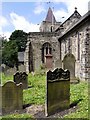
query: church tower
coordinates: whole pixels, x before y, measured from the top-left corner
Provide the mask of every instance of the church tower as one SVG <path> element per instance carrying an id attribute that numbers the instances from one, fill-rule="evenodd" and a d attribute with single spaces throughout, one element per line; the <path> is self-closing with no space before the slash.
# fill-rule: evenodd
<path id="1" fill-rule="evenodd" d="M 60 26 L 60 22 L 57 22 L 53 13 L 52 9 L 49 7 L 45 20 L 46 21 L 42 21 L 40 28 L 40 32 L 54 32 L 56 28 L 58 28 Z"/>

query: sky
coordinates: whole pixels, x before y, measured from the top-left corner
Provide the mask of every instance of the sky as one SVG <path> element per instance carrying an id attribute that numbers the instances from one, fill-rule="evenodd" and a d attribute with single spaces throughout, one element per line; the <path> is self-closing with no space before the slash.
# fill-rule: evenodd
<path id="1" fill-rule="evenodd" d="M 53 11 L 55 17 L 58 23 L 59 22 L 63 22 L 73 13 L 75 9 L 74 9 L 76 6 L 78 11 L 82 16 L 87 13 L 88 9 L 88 3 L 90 0 L 48 0 L 32 0 L 34 1 L 28 0 L 13 0 L 13 3 L 12 0 L 2 0 L 0 3 L 0 35 L 6 36 L 8 38 L 10 37 L 11 33 L 15 31 L 16 30 L 23 30 L 23 31 L 28 33 L 29 32 L 39 32 L 39 29 L 41 22 L 45 20 L 47 13 L 49 7 L 51 7 Z"/>

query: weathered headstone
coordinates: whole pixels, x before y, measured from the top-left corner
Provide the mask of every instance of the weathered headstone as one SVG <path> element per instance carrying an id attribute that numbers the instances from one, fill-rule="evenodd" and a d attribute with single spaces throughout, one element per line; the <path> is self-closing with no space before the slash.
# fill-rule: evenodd
<path id="1" fill-rule="evenodd" d="M 11 75 L 16 73 L 16 67 L 10 68 L 9 66 L 5 66 L 2 72 L 6 75 L 6 76 Z"/>
<path id="2" fill-rule="evenodd" d="M 10 81 L 6 82 L 2 87 L 1 85 L 2 89 L 2 106 L 0 104 L 0 107 L 3 107 L 1 108 L 0 109 L 2 110 L 2 114 L 6 114 L 12 112 L 16 110 L 21 110 L 23 106 L 23 94 L 22 83 L 17 85 L 15 85 L 17 84 L 12 81 Z"/>
<path id="3" fill-rule="evenodd" d="M 47 116 L 54 113 L 59 110 L 59 111 L 63 110 L 67 108 L 69 108 L 70 102 L 70 72 L 67 70 L 64 71 L 64 70 L 60 68 L 60 69 L 59 68 L 55 69 L 52 73 L 52 71 L 48 71 L 47 74 L 47 83 L 46 88 L 47 86 L 46 91 L 46 100 L 45 111 L 45 115 Z"/>
<path id="4" fill-rule="evenodd" d="M 28 87 L 28 74 L 27 76 L 26 72 L 16 72 L 18 73 L 14 74 L 14 82 L 17 84 L 22 83 L 23 85 L 23 89 L 27 89 Z"/>

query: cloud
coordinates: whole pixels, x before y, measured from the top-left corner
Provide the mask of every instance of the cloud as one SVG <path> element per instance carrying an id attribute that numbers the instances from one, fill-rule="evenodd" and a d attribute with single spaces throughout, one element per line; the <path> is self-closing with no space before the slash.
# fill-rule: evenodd
<path id="1" fill-rule="evenodd" d="M 17 29 L 22 30 L 26 32 L 39 32 L 39 25 L 35 24 L 34 25 L 32 20 L 32 22 L 30 22 L 23 16 L 21 16 L 15 13 L 15 12 L 11 12 L 13 13 L 10 13 L 10 18 L 8 21 L 4 16 L 0 16 L 0 35 L 1 33 L 3 34 L 4 32 L 5 36 L 9 37 L 10 35 L 13 32 L 11 31 L 12 32 L 6 31 L 2 32 L 2 28 L 7 27 L 9 24 L 11 27 L 10 22 L 11 22 L 14 28 Z M 63 2 L 65 4 L 66 8 L 66 10 L 65 10 L 61 8 L 60 8 L 57 10 L 54 9 L 54 14 L 57 21 L 61 21 L 62 22 L 66 20 L 72 13 L 73 15 L 74 9 L 76 6 L 78 11 L 81 15 L 84 15 L 88 10 L 88 3 L 90 0 L 77 0 L 79 1 L 73 0 L 49 0 L 54 3 L 55 2 L 57 2 L 57 4 L 61 2 Z M 45 5 L 44 0 L 40 0 L 40 2 L 35 3 L 35 8 L 34 13 L 37 14 L 42 14 L 40 13 L 45 12 L 48 10 L 44 8 L 47 6 L 45 6 L 46 4 Z M 63 17 L 65 18 L 62 18 Z"/>
<path id="2" fill-rule="evenodd" d="M 35 14 L 39 14 L 43 12 L 46 12 L 46 10 L 45 10 L 43 2 L 37 2 L 35 6 L 34 14 L 35 12 Z"/>
<path id="3" fill-rule="evenodd" d="M 54 14 L 57 21 L 62 22 L 67 18 L 68 18 L 68 16 L 67 12 L 62 9 L 60 10 L 54 11 Z"/>
<path id="4" fill-rule="evenodd" d="M 7 32 L 3 31 L 3 28 L 9 26 L 9 22 L 4 16 L 0 16 L 0 21 L 1 19 L 0 24 L 0 36 L 5 36 L 6 38 L 10 38 L 9 37 L 11 33 L 9 32 Z"/>
<path id="5" fill-rule="evenodd" d="M 4 30 L 3 32 L 2 28 L 5 27 L 10 26 L 8 25 L 12 26 L 13 24 L 14 30 L 22 30 L 26 32 L 39 32 L 39 29 L 40 25 L 31 23 L 28 22 L 30 21 L 27 21 L 24 17 L 17 14 L 13 12 L 11 14 L 10 12 L 10 17 L 9 22 L 5 17 L 1 16 L 0 17 L 1 18 L 0 25 L 0 35 L 3 36 L 5 36 L 8 40 L 9 38 L 12 33 L 12 31 L 11 31 Z"/>
<path id="6" fill-rule="evenodd" d="M 24 17 L 17 14 L 13 12 L 11 14 L 10 12 L 11 22 L 15 28 L 16 29 L 22 30 L 26 32 L 39 32 L 39 25 L 31 23 L 28 22 Z"/>
<path id="7" fill-rule="evenodd" d="M 78 11 L 82 16 L 86 13 L 87 13 L 88 9 L 88 4 L 89 0 L 77 0 L 79 1 L 73 0 L 51 0 L 54 2 L 63 2 L 67 8 L 67 11 L 66 11 L 63 9 L 59 9 L 54 11 L 54 15 L 55 15 L 57 22 L 58 20 L 62 22 L 63 21 L 67 19 L 72 13 L 73 15 L 74 9 L 76 6 Z M 64 19 L 61 18 L 64 16 Z"/>
<path id="8" fill-rule="evenodd" d="M 76 7 L 77 7 L 78 12 L 83 16 L 88 10 L 88 3 L 90 0 L 77 0 L 79 1 L 73 0 L 48 0 L 51 2 L 59 4 L 61 2 L 63 2 L 67 8 L 66 7 L 67 11 L 63 9 L 59 8 L 58 10 L 54 10 L 54 14 L 57 21 L 61 21 L 61 22 L 65 20 L 72 14 L 73 14 L 75 6 Z M 37 3 L 37 4 L 36 8 L 34 12 L 37 14 L 41 14 L 40 13 L 45 11 L 45 9 L 43 5 L 44 4 Z M 41 0 L 42 3 L 45 2 L 44 0 Z M 64 17 L 62 20 L 63 15 Z M 47 0 L 46 1 L 47 2 Z"/>
<path id="9" fill-rule="evenodd" d="M 11 32 L 5 31 L 7 32 L 3 32 L 4 35 L 8 40 L 11 34 Z"/>
<path id="10" fill-rule="evenodd" d="M 8 40 L 9 40 L 11 33 L 12 32 L 5 31 L 3 32 L 1 32 L 0 35 L 1 36 Z"/>
<path id="11" fill-rule="evenodd" d="M 90 0 L 78 0 L 77 2 L 74 0 L 68 0 L 66 3 L 68 7 L 68 12 L 71 13 L 75 7 L 77 7 L 79 12 L 80 12 L 81 15 L 84 15 L 88 10 L 88 1 Z"/>
<path id="12" fill-rule="evenodd" d="M 0 27 L 4 27 L 8 25 L 9 25 L 8 21 L 4 16 L 0 16 Z"/>

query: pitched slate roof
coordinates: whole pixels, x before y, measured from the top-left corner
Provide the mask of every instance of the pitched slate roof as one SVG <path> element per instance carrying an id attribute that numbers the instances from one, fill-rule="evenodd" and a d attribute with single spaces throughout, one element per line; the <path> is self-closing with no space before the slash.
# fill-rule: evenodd
<path id="1" fill-rule="evenodd" d="M 52 22 L 52 20 L 54 24 L 56 21 L 55 16 L 54 16 L 51 8 L 49 7 L 47 15 L 45 21 Z"/>

